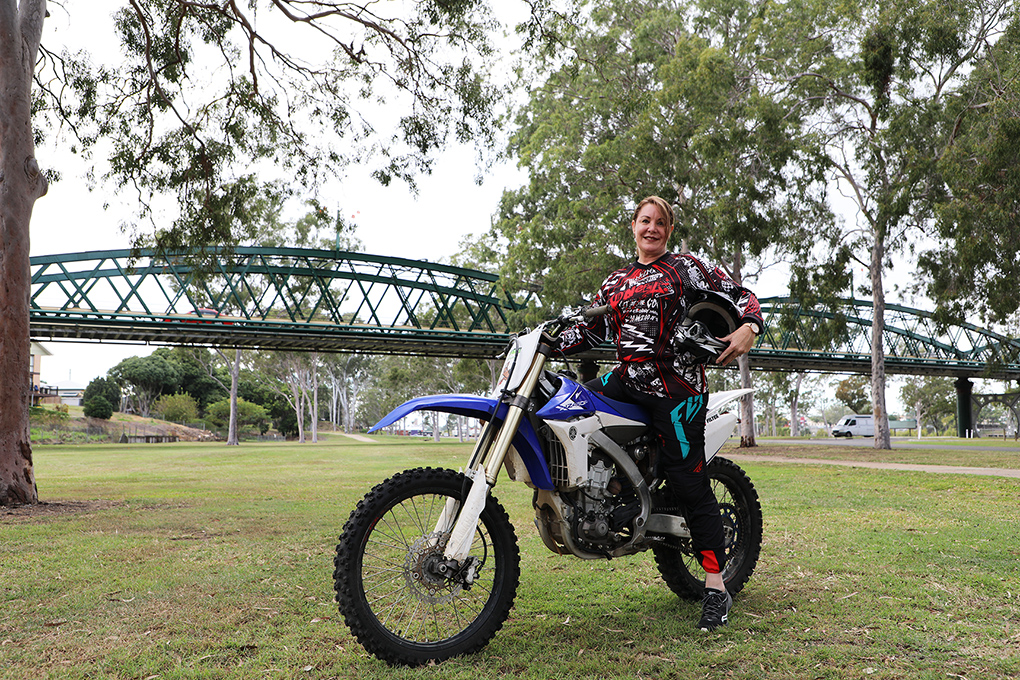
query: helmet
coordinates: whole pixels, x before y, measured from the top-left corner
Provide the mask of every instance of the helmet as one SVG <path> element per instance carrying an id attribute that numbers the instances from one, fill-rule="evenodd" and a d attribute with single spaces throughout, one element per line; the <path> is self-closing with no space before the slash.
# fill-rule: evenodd
<path id="1" fill-rule="evenodd" d="M 677 329 L 676 342 L 676 353 L 691 363 L 698 364 L 712 362 L 728 347 L 728 343 L 717 340 L 732 333 L 739 326 L 740 313 L 731 300 L 722 294 L 712 291 L 699 291 L 696 300 L 690 307 L 686 316 Z"/>

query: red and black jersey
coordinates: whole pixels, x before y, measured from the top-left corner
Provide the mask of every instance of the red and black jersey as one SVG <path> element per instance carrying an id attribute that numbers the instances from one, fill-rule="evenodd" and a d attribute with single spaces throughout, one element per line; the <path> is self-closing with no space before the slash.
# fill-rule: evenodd
<path id="1" fill-rule="evenodd" d="M 764 327 L 758 300 L 749 290 L 738 285 L 718 267 L 708 265 L 689 254 L 679 255 L 668 253 L 654 262 L 645 266 L 637 262 L 612 273 L 603 283 L 593 305 L 609 305 L 611 313 L 567 329 L 560 335 L 560 348 L 564 354 L 573 354 L 596 346 L 610 339 L 616 342 L 619 364 L 613 371 L 627 385 L 642 392 L 665 398 L 678 399 L 707 392 L 704 366 L 691 363 L 691 357 L 678 347 L 675 330 L 685 318 L 699 291 L 713 291 L 724 295 L 733 301 L 743 321 L 752 321 Z"/>

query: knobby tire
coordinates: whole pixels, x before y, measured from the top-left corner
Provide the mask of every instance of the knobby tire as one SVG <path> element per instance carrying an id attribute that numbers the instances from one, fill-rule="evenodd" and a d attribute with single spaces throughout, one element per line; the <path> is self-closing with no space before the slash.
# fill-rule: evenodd
<path id="1" fill-rule="evenodd" d="M 754 571 L 760 554 L 763 526 L 763 519 L 759 497 L 750 480 L 740 467 L 727 459 L 716 457 L 708 464 L 707 473 L 725 522 L 734 529 L 733 542 L 727 549 L 727 561 L 722 573 L 727 589 L 732 595 L 742 590 Z M 688 539 L 684 551 L 672 546 L 660 546 L 653 549 L 655 560 L 661 575 L 669 588 L 682 599 L 700 600 L 704 591 L 703 572 Z"/>
<path id="2" fill-rule="evenodd" d="M 515 534 L 506 511 L 490 493 L 477 528 L 470 554 L 483 562 L 476 581 L 468 590 L 454 582 L 431 579 L 422 565 L 442 554 L 433 531 L 449 497 L 462 502 L 468 485 L 464 474 L 433 468 L 420 468 L 399 473 L 375 487 L 358 504 L 345 525 L 337 547 L 334 576 L 337 603 L 348 627 L 366 650 L 390 664 L 415 666 L 477 651 L 487 644 L 504 623 L 513 604 L 520 576 L 519 553 Z"/>

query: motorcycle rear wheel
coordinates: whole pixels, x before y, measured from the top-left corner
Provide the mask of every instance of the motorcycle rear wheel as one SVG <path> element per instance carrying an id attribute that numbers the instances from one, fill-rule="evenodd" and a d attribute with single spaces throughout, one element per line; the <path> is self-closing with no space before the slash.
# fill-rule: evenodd
<path id="1" fill-rule="evenodd" d="M 716 457 L 707 465 L 707 473 L 718 503 L 728 537 L 727 560 L 722 575 L 728 591 L 732 594 L 740 592 L 752 575 L 760 554 L 763 526 L 763 520 L 759 497 L 750 480 L 740 467 L 727 459 Z M 703 571 L 688 538 L 684 539 L 682 549 L 666 545 L 652 548 L 656 563 L 662 577 L 670 589 L 683 599 L 700 600 L 704 591 Z"/>
<path id="2" fill-rule="evenodd" d="M 390 664 L 415 666 L 481 650 L 503 625 L 513 604 L 520 575 L 519 552 L 513 527 L 504 508 L 489 494 L 468 556 L 480 559 L 477 577 L 469 589 L 454 579 L 442 579 L 427 565 L 441 558 L 447 537 L 433 534 L 448 497 L 462 502 L 468 487 L 465 475 L 448 470 L 421 468 L 402 472 L 374 487 L 358 505 L 345 525 L 337 547 L 334 576 L 336 599 L 349 629 L 366 650 Z"/>

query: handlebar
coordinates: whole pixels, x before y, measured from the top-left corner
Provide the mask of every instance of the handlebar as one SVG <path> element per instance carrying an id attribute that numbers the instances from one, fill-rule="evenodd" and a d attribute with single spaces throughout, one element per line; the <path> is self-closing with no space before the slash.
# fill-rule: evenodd
<path id="1" fill-rule="evenodd" d="M 568 310 L 560 316 L 555 319 L 546 322 L 546 326 L 557 329 L 557 331 L 561 330 L 577 322 L 590 319 L 610 313 L 611 309 L 609 305 L 599 305 L 601 306 L 590 307 L 574 310 Z"/>

